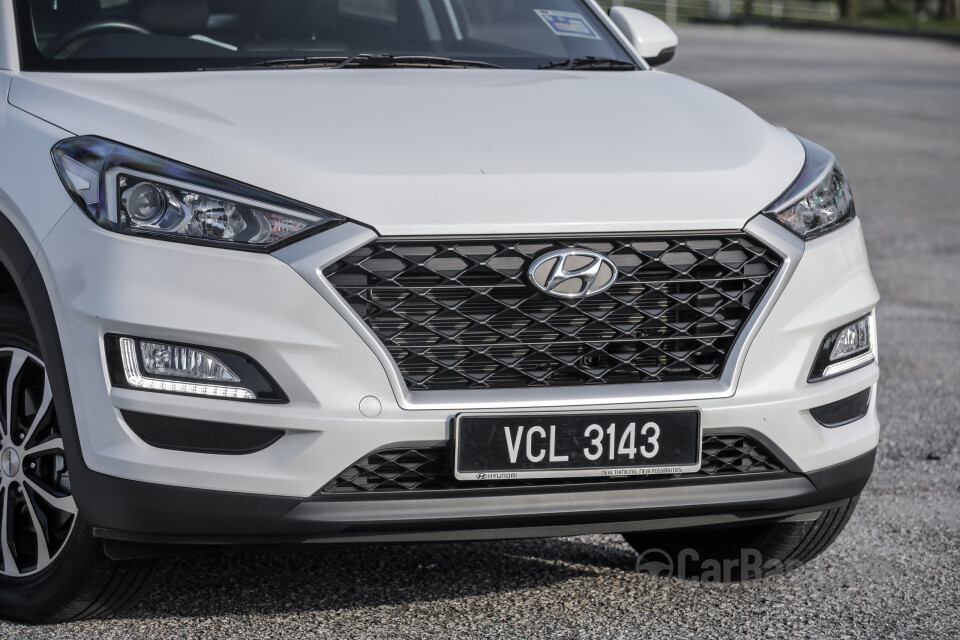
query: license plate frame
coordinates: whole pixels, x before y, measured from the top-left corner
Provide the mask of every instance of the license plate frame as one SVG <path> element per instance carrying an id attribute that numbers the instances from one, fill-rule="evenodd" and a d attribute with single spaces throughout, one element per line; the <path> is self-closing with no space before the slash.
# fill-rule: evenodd
<path id="1" fill-rule="evenodd" d="M 469 481 L 514 480 L 550 478 L 565 478 L 695 473 L 700 470 L 702 459 L 702 423 L 700 410 L 693 407 L 638 410 L 517 413 L 510 412 L 488 413 L 462 413 L 455 416 L 453 427 L 453 469 L 455 479 Z M 566 421 L 577 422 L 582 429 L 611 423 L 598 422 L 594 419 L 621 421 L 625 432 L 631 422 L 638 423 L 633 429 L 650 422 L 678 416 L 695 421 L 695 435 L 690 432 L 691 424 L 666 425 L 658 431 L 661 438 L 666 428 L 676 437 L 678 429 L 686 429 L 688 433 L 678 435 L 694 442 L 694 446 L 680 462 L 674 461 L 667 464 L 657 464 L 668 457 L 655 454 L 647 463 L 641 458 L 638 464 L 618 464 L 619 458 L 606 466 L 585 460 L 585 454 L 579 464 L 563 466 L 538 465 L 534 468 L 504 468 L 503 464 L 478 469 L 475 463 L 461 465 L 465 447 L 469 455 L 473 442 L 465 446 L 465 425 L 470 429 L 469 421 L 500 421 L 492 428 L 520 427 L 519 421 L 525 421 L 531 428 L 538 426 L 543 429 L 549 458 L 550 449 L 560 438 L 556 438 L 556 422 Z M 614 422 L 614 440 L 618 442 L 622 434 Z M 524 449 L 522 432 L 513 442 Z M 569 448 L 557 455 L 574 455 L 574 450 Z M 508 430 L 502 437 L 510 439 L 512 434 Z M 564 423 L 564 431 L 573 428 Z M 609 433 L 604 430 L 604 441 Z M 548 429 L 551 423 L 555 430 Z M 524 464 L 531 464 L 528 459 Z"/>

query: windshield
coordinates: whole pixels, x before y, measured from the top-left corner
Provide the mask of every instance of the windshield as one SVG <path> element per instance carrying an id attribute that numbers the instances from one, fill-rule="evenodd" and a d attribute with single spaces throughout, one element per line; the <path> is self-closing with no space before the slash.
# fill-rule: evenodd
<path id="1" fill-rule="evenodd" d="M 80 71 L 167 71 L 223 68 L 329 66 L 341 68 L 376 67 L 556 68 L 633 69 L 633 60 L 584 0 L 15 0 L 23 70 Z"/>

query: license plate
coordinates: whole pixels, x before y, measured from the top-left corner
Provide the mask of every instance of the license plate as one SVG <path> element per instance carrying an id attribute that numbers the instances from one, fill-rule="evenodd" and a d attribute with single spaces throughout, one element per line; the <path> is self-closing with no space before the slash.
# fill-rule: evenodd
<path id="1" fill-rule="evenodd" d="M 561 477 L 614 476 L 687 473 L 699 471 L 701 443 L 700 414 L 694 410 L 680 411 L 634 412 L 591 414 L 528 414 L 524 415 L 464 414 L 457 416 L 454 435 L 455 455 L 454 476 L 460 480 L 483 480 Z"/>

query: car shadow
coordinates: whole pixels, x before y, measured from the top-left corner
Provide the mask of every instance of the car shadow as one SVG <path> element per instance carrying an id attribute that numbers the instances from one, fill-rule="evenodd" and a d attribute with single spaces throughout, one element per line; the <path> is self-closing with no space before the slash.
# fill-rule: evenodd
<path id="1" fill-rule="evenodd" d="M 541 539 L 466 543 L 360 546 L 263 553 L 225 551 L 172 559 L 161 564 L 155 584 L 138 607 L 120 616 L 127 618 L 190 617 L 235 614 L 247 615 L 342 609 L 416 603 L 505 592 L 555 584 L 579 577 L 596 575 L 602 568 L 633 572 L 637 554 L 611 537 L 596 536 L 581 538 Z"/>

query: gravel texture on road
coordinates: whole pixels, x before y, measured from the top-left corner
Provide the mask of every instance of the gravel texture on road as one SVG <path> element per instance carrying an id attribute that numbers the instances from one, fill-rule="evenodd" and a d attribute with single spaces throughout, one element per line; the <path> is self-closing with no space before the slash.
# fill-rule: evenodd
<path id="1" fill-rule="evenodd" d="M 828 146 L 838 155 L 852 183 L 883 300 L 878 313 L 883 373 L 878 402 L 883 428 L 877 469 L 847 529 L 824 555 L 801 570 L 759 582 L 733 585 L 704 584 L 638 575 L 634 570 L 636 555 L 617 535 L 559 539 L 316 550 L 282 555 L 235 553 L 177 559 L 165 563 L 154 589 L 138 607 L 116 619 L 35 628 L 0 623 L 2 638 L 163 638 L 618 638 L 651 637 L 706 638 L 958 638 L 960 633 L 960 207 L 960 50 L 954 45 L 888 37 L 718 27 L 681 27 L 679 55 L 666 70 L 701 81 L 744 102 L 764 117 Z M 596 117 L 645 127 L 642 104 L 597 104 Z"/>

